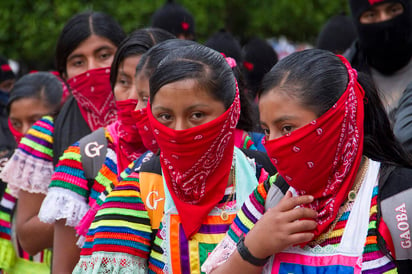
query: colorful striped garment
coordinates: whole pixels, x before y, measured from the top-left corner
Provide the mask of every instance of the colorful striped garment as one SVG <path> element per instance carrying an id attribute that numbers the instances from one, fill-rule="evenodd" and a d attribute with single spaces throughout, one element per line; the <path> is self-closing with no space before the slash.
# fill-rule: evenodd
<path id="1" fill-rule="evenodd" d="M 187 239 L 182 228 L 179 215 L 168 192 L 164 187 L 163 178 L 161 174 L 159 158 L 152 158 L 151 163 L 158 161 L 158 165 L 154 164 L 148 168 L 147 166 L 135 171 L 121 182 L 117 186 L 109 195 L 99 211 L 98 211 L 86 237 L 85 243 L 81 251 L 81 257 L 73 273 L 186 273 L 200 273 L 200 267 L 214 247 L 223 239 L 240 206 L 257 184 L 256 175 L 257 171 L 252 168 L 253 162 L 247 163 L 249 169 L 244 169 L 240 162 L 239 157 L 247 161 L 242 152 L 236 151 L 240 154 L 236 154 L 236 163 L 240 168 L 236 167 L 236 187 L 232 186 L 227 187 L 224 197 L 209 214 L 198 231 L 191 239 Z M 160 223 L 153 217 L 149 217 L 149 212 L 156 216 L 156 209 L 161 211 Z M 144 196 L 142 188 L 149 185 L 157 186 L 149 190 L 149 195 Z M 223 210 L 227 214 L 227 218 L 222 217 Z M 262 175 L 262 180 L 268 178 Z M 166 192 L 164 196 L 160 192 Z M 162 189 L 156 188 L 160 185 Z"/>
<path id="2" fill-rule="evenodd" d="M 116 148 L 109 132 L 105 129 L 105 136 L 107 140 L 107 153 L 102 167 L 93 181 L 91 188 L 90 188 L 83 168 L 79 142 L 77 142 L 65 150 L 64 154 L 60 158 L 54 174 L 53 173 L 47 195 L 42 204 L 39 214 L 40 220 L 47 223 L 53 223 L 59 219 L 66 219 L 66 224 L 73 227 L 77 226 L 90 208 L 104 200 L 102 193 L 106 192 L 110 192 L 113 186 L 112 183 L 116 185 L 118 181 L 117 158 L 115 150 Z"/>
<path id="3" fill-rule="evenodd" d="M 240 236 L 249 232 L 265 212 L 265 204 L 268 192 L 276 180 L 276 175 L 265 182 L 260 184 L 245 203 L 236 217 L 227 234 L 228 235 L 214 252 L 213 258 L 204 265 L 202 269 L 209 273 L 218 263 L 228 260 L 228 258 L 236 248 L 236 244 L 239 240 Z M 377 206 L 378 186 L 377 183 L 373 190 L 372 200 L 370 210 L 370 217 L 367 237 L 363 253 L 362 273 L 397 273 L 395 263 L 388 258 L 383 251 L 381 251 L 378 245 L 377 234 Z M 337 247 L 341 241 L 349 215 L 350 215 L 352 206 L 348 206 L 347 210 L 343 214 L 337 223 L 335 227 L 326 240 L 318 245 L 322 247 L 331 246 Z M 310 243 L 308 246 L 314 249 L 315 245 Z"/>
<path id="4" fill-rule="evenodd" d="M 0 257 L 0 268 L 12 273 L 22 273 L 31 268 L 32 273 L 50 273 L 51 251 L 45 250 L 33 256 L 31 256 L 21 248 L 16 239 L 12 238 L 12 213 L 17 202 L 17 199 L 20 189 L 32 193 L 37 193 L 46 194 L 53 170 L 52 158 L 53 134 L 54 125 L 52 116 L 45 116 L 34 124 L 22 139 L 17 149 L 8 162 L 0 175 L 3 181 L 8 182 L 8 187 L 1 200 L 0 213 L 0 246 L 1 250 Z"/>
<path id="5" fill-rule="evenodd" d="M 53 170 L 54 170 L 52 161 L 53 155 L 53 135 L 54 129 L 53 118 L 50 116 L 45 116 L 34 124 L 28 131 L 26 135 L 22 139 L 17 149 L 4 168 L 0 176 L 3 181 L 8 183 L 8 187 L 10 188 L 10 192 L 14 197 L 18 197 L 18 193 L 20 189 L 32 193 L 39 193 L 46 194 Z"/>

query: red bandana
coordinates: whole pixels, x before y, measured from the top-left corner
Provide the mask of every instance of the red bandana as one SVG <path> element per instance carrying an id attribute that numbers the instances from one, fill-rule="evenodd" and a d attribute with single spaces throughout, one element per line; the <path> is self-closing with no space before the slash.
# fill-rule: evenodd
<path id="1" fill-rule="evenodd" d="M 21 133 L 14 128 L 12 124 L 10 119 L 8 119 L 8 124 L 9 128 L 15 139 L 17 144 L 19 144 L 21 140 L 24 136 L 24 135 L 25 134 Z"/>
<path id="2" fill-rule="evenodd" d="M 234 101 L 229 109 L 219 117 L 205 124 L 184 130 L 174 130 L 167 127 L 158 122 L 148 107 L 148 117 L 151 124 L 161 151 L 160 156 L 162 169 L 166 183 L 178 211 L 185 234 L 188 239 L 197 232 L 204 219 L 223 197 L 227 186 L 232 162 L 234 147 L 234 133 L 240 114 L 240 105 L 238 90 Z"/>
<path id="3" fill-rule="evenodd" d="M 117 149 L 118 169 L 119 174 L 133 161 L 142 155 L 146 150 L 144 147 L 142 140 L 135 124 L 134 118 L 132 117 L 132 113 L 136 106 L 138 101 L 133 99 L 126 99 L 128 100 L 116 101 L 117 108 L 118 120 L 110 125 L 109 124 L 108 129 L 114 139 L 115 144 Z"/>
<path id="4" fill-rule="evenodd" d="M 316 237 L 326 230 L 337 215 L 339 208 L 343 203 L 352 187 L 362 158 L 364 131 L 364 107 L 363 103 L 364 91 L 357 81 L 357 73 L 343 57 L 339 57 L 348 69 L 349 81 L 347 88 L 335 105 L 320 117 L 302 128 L 296 130 L 285 136 L 265 142 L 265 147 L 270 158 L 281 176 L 301 195 L 308 194 L 313 195 L 315 199 L 308 207 L 312 208 L 319 213 L 317 221 L 318 225 L 314 232 Z"/>
<path id="5" fill-rule="evenodd" d="M 146 148 L 156 154 L 159 149 L 157 142 L 154 136 L 152 128 L 149 122 L 149 120 L 147 114 L 147 108 L 143 108 L 143 109 L 133 111 L 132 116 L 136 125 L 143 143 Z"/>
<path id="6" fill-rule="evenodd" d="M 76 76 L 68 80 L 68 83 L 72 89 L 72 93 L 78 104 L 82 115 L 92 131 L 108 125 L 117 120 L 115 101 L 113 93 L 111 89 L 110 80 L 110 68 L 98 68 L 86 72 Z"/>

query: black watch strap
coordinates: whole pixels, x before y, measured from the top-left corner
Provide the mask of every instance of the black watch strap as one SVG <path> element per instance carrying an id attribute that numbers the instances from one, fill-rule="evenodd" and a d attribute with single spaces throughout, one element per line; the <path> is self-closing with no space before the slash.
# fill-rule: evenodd
<path id="1" fill-rule="evenodd" d="M 263 259 L 257 258 L 251 254 L 247 247 L 245 246 L 244 241 L 244 235 L 242 235 L 239 240 L 237 244 L 237 250 L 240 255 L 242 258 L 244 260 L 256 266 L 264 266 L 267 262 L 270 257 L 270 256 L 266 258 Z"/>

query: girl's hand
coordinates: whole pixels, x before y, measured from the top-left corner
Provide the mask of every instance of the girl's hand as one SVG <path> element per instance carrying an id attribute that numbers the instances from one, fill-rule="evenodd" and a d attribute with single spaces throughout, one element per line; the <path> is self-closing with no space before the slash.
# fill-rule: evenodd
<path id="1" fill-rule="evenodd" d="M 253 256 L 262 259 L 280 252 L 290 246 L 309 241 L 313 239 L 314 235 L 311 231 L 315 229 L 317 225 L 316 220 L 310 220 L 317 217 L 317 212 L 309 208 L 297 207 L 302 205 L 311 203 L 314 198 L 308 195 L 294 197 L 289 190 L 279 203 L 274 207 L 268 210 L 245 237 L 245 244 Z"/>

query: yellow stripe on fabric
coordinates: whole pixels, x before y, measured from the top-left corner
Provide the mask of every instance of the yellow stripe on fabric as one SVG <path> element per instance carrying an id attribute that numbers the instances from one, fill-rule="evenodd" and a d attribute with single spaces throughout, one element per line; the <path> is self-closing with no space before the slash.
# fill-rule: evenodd
<path id="1" fill-rule="evenodd" d="M 115 191 L 110 193 L 109 197 L 140 197 L 141 195 L 135 190 L 122 190 L 120 191 Z"/>
<path id="2" fill-rule="evenodd" d="M 122 216 L 124 216 L 141 217 L 142 218 L 148 219 L 148 216 L 146 212 L 133 209 L 127 209 L 121 208 L 123 209 L 113 208 L 104 208 L 99 210 L 99 215 L 95 215 L 98 216 L 102 216 L 108 214 L 114 214 L 118 215 L 120 212 Z"/>
<path id="3" fill-rule="evenodd" d="M 197 241 L 189 241 L 189 249 L 190 265 L 191 273 L 198 273 L 199 269 L 200 269 L 199 252 L 199 246 Z"/>
<path id="4" fill-rule="evenodd" d="M 377 205 L 375 205 L 371 207 L 370 212 L 370 216 L 372 216 L 372 215 L 377 213 L 378 212 L 377 209 Z"/>
<path id="5" fill-rule="evenodd" d="M 50 143 L 53 143 L 53 137 L 40 131 L 33 129 L 33 130 L 35 133 L 30 132 L 28 133 L 38 138 L 42 138 L 41 139 L 46 141 Z"/>
<path id="6" fill-rule="evenodd" d="M 100 221 L 93 222 L 91 226 L 89 228 L 94 229 L 100 226 L 117 227 L 126 227 L 132 229 L 150 233 L 152 232 L 151 226 L 150 225 L 146 225 L 139 223 L 132 223 L 127 221 L 119 220 L 98 220 Z"/>
<path id="7" fill-rule="evenodd" d="M 51 155 L 53 150 L 52 149 L 47 147 L 43 145 L 33 141 L 27 138 L 23 138 L 25 139 L 22 139 L 22 143 L 26 145 L 31 148 L 33 148 L 37 150 L 40 150 L 41 147 L 41 151 L 44 153 Z"/>
<path id="8" fill-rule="evenodd" d="M 341 237 L 343 235 L 344 229 L 343 227 L 342 229 L 338 229 L 331 232 L 328 238 L 331 239 L 329 238 Z"/>
<path id="9" fill-rule="evenodd" d="M 150 256 L 151 257 L 159 261 L 163 261 L 163 254 L 160 253 L 156 251 L 152 250 Z"/>
<path id="10" fill-rule="evenodd" d="M 192 240 L 189 242 L 196 241 L 208 244 L 216 244 L 223 240 L 223 239 L 226 234 L 227 233 L 215 234 L 210 234 L 198 233 L 194 235 Z"/>
<path id="11" fill-rule="evenodd" d="M 11 217 L 10 219 L 10 214 L 5 212 L 0 212 L 0 220 L 10 221 Z"/>
<path id="12" fill-rule="evenodd" d="M 251 226 L 252 228 L 254 224 L 253 223 L 251 220 L 250 221 L 241 209 L 238 213 L 238 217 L 242 224 L 248 228 L 249 229 L 251 229 Z"/>

